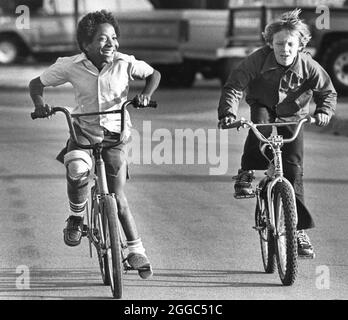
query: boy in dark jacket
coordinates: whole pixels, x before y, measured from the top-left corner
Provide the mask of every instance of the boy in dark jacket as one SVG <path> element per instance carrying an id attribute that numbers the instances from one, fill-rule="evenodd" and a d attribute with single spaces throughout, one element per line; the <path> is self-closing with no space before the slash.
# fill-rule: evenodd
<path id="1" fill-rule="evenodd" d="M 311 37 L 308 26 L 299 19 L 300 10 L 296 10 L 283 14 L 280 18 L 267 25 L 263 34 L 267 46 L 260 48 L 244 59 L 230 75 L 222 90 L 218 110 L 218 117 L 221 124 L 229 124 L 236 119 L 238 106 L 245 90 L 246 92 L 246 102 L 250 105 L 251 120 L 255 123 L 267 123 L 277 121 L 295 121 L 308 114 L 310 101 L 313 96 L 316 107 L 314 115 L 319 126 L 327 126 L 335 110 L 337 95 L 329 76 L 321 66 L 308 54 L 303 51 Z M 296 197 L 298 216 L 298 254 L 303 257 L 314 258 L 314 251 L 308 236 L 303 230 L 314 227 L 314 223 L 304 203 L 303 178 L 303 129 L 292 143 L 283 146 L 283 161 L 284 175 L 294 186 Z M 254 170 L 263 170 L 267 168 L 267 161 L 259 151 L 259 141 L 251 130 L 249 130 L 241 161 L 241 166 L 236 177 L 235 190 L 235 197 L 249 196 L 253 192 L 251 183 L 254 178 Z M 286 138 L 292 135 L 294 129 L 292 125 L 278 128 L 278 132 Z M 260 128 L 265 136 L 270 136 L 270 129 Z"/>

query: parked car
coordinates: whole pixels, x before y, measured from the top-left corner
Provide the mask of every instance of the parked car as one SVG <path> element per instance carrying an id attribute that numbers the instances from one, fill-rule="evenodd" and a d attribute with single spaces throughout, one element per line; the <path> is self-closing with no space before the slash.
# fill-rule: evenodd
<path id="1" fill-rule="evenodd" d="M 78 0 L 78 12 L 72 0 L 3 0 L 0 4 L 0 64 L 8 64 L 20 62 L 30 55 L 37 57 L 54 57 L 78 52 L 75 36 L 76 24 L 79 18 L 86 12 L 104 8 L 114 12 L 120 24 L 121 31 L 120 44 L 122 52 L 131 54 L 150 63 L 160 70 L 162 74 L 162 83 L 174 86 L 181 86 L 188 87 L 192 85 L 198 72 L 202 73 L 206 77 L 217 77 L 217 63 L 216 48 L 223 45 L 228 19 L 228 10 L 155 9 L 148 0 L 119 0 L 115 1 L 105 0 Z M 25 23 L 23 19 L 28 19 L 28 28 Z"/>

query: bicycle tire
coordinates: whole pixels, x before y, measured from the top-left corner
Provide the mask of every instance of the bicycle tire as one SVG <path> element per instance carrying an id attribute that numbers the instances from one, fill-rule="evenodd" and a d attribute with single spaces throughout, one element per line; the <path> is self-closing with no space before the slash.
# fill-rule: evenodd
<path id="1" fill-rule="evenodd" d="M 291 187 L 284 182 L 278 182 L 275 186 L 273 192 L 273 202 L 275 217 L 275 223 L 276 229 L 279 223 L 279 230 L 276 230 L 275 242 L 275 249 L 277 261 L 278 271 L 282 284 L 286 286 L 290 286 L 294 283 L 297 276 L 298 269 L 297 254 L 297 227 L 296 204 Z"/>
<path id="2" fill-rule="evenodd" d="M 259 235 L 261 251 L 262 260 L 264 269 L 266 273 L 274 273 L 276 268 L 275 247 L 273 233 L 270 229 L 268 225 L 267 220 L 269 217 L 268 211 L 266 207 L 264 200 L 261 195 L 256 204 L 255 213 L 255 223 L 256 227 L 261 227 L 262 229 L 258 231 Z"/>
<path id="3" fill-rule="evenodd" d="M 123 282 L 122 275 L 123 271 L 122 264 L 122 258 L 119 229 L 119 221 L 117 215 L 117 206 L 116 201 L 114 197 L 110 195 L 105 195 L 101 200 L 101 207 L 102 213 L 103 227 L 105 235 L 106 253 L 104 263 L 105 261 L 105 269 L 109 275 L 111 292 L 112 292 L 114 298 L 119 299 L 122 297 L 123 289 Z"/>

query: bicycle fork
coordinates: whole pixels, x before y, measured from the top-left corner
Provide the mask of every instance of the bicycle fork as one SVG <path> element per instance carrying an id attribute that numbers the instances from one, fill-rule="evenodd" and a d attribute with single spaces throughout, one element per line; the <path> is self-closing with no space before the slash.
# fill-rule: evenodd
<path id="1" fill-rule="evenodd" d="M 272 136 L 273 154 L 273 164 L 270 160 L 270 167 L 267 172 L 267 176 L 271 179 L 266 183 L 266 201 L 268 205 L 268 210 L 269 216 L 266 223 L 268 229 L 269 227 L 275 237 L 279 237 L 282 236 L 278 232 L 280 225 L 280 217 L 278 216 L 276 217 L 273 203 L 274 201 L 274 188 L 278 182 L 283 182 L 288 185 L 295 203 L 295 210 L 296 208 L 296 201 L 294 189 L 290 182 L 285 178 L 283 174 L 282 153 L 281 148 L 283 144 L 283 140 L 282 136 Z M 256 193 L 257 199 L 259 206 L 261 205 L 261 194 L 263 187 L 258 186 L 256 189 Z M 265 146 L 261 148 L 261 152 L 268 158 L 265 153 Z M 256 226 L 255 229 L 257 230 L 261 228 Z M 296 225 L 297 223 L 297 211 L 296 213 Z"/>
<path id="2" fill-rule="evenodd" d="M 88 217 L 91 230 L 86 230 L 86 234 L 90 241 L 90 256 L 92 259 L 92 254 L 91 243 L 93 243 L 102 254 L 106 250 L 99 244 L 104 244 L 105 240 L 103 232 L 97 232 L 101 230 L 93 228 L 95 223 L 100 226 L 102 223 L 102 217 L 100 213 L 95 206 L 99 207 L 103 201 L 102 197 L 108 193 L 108 188 L 106 179 L 106 175 L 105 164 L 102 158 L 101 153 L 101 148 L 97 148 L 94 153 L 95 165 L 96 170 L 95 171 L 96 175 L 94 177 L 95 183 L 91 190 L 91 208 L 94 212 L 91 212 L 91 217 Z M 112 196 L 114 197 L 114 193 Z M 96 222 L 96 218 L 98 221 Z M 98 214 L 95 213 L 99 212 Z"/>
<path id="3" fill-rule="evenodd" d="M 99 202 L 103 196 L 107 194 L 111 195 L 116 203 L 116 209 L 117 207 L 117 196 L 113 193 L 109 194 L 109 191 L 107 183 L 106 174 L 105 164 L 103 159 L 102 158 L 101 153 L 99 149 L 97 149 L 94 155 L 97 175 L 96 179 L 98 180 Z M 122 262 L 126 271 L 132 269 L 129 265 L 127 261 L 125 256 L 123 256 L 123 252 L 127 249 L 127 244 L 125 240 L 124 240 L 122 236 L 120 239 L 122 251 Z M 120 220 L 118 220 L 119 223 L 117 224 L 119 231 L 119 235 L 123 234 L 122 233 L 122 228 L 120 224 Z M 116 212 L 116 215 L 118 215 L 118 212 Z M 103 243 L 105 243 L 104 241 L 103 239 Z"/>

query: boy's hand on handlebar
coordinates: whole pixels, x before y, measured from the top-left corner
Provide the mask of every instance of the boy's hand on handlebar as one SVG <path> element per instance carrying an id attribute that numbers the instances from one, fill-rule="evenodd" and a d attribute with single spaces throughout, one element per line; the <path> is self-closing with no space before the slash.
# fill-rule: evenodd
<path id="1" fill-rule="evenodd" d="M 50 117 L 51 113 L 51 107 L 48 105 L 47 104 L 43 105 L 35 106 L 35 108 L 34 112 L 36 117 L 39 118 L 43 118 Z"/>
<path id="2" fill-rule="evenodd" d="M 227 116 L 223 117 L 225 118 L 220 119 L 219 123 L 218 124 L 218 128 L 222 128 L 227 127 L 233 123 L 234 121 L 235 123 L 235 117 L 231 115 Z"/>
<path id="3" fill-rule="evenodd" d="M 134 101 L 134 105 L 136 108 L 147 107 L 151 100 L 151 96 L 143 94 L 139 94 L 135 96 Z"/>
<path id="4" fill-rule="evenodd" d="M 314 116 L 316 120 L 316 124 L 321 127 L 326 126 L 329 124 L 330 120 L 330 116 L 324 113 L 318 113 Z"/>

